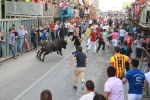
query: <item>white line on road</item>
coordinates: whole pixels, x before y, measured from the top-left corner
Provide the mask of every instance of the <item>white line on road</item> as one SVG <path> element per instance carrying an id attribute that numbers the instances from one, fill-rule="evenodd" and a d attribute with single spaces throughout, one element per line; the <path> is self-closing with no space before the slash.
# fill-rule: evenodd
<path id="1" fill-rule="evenodd" d="M 18 100 L 20 98 L 26 93 L 39 82 L 51 72 L 56 68 L 64 61 L 70 56 L 70 54 L 67 56 L 56 65 L 46 73 L 36 81 L 30 86 L 20 94 L 15 98 L 12 100 Z M 85 41 L 81 44 L 84 45 L 82 44 L 87 43 Z"/>

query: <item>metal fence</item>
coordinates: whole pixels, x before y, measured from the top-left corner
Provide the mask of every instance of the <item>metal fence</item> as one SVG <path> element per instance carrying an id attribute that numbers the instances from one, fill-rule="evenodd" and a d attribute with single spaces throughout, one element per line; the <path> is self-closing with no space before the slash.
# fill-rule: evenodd
<path id="1" fill-rule="evenodd" d="M 49 3 L 47 9 L 44 8 L 47 7 L 43 4 L 39 3 L 34 3 L 18 2 L 10 1 L 6 1 L 5 4 L 5 15 L 6 19 L 8 16 L 8 18 L 12 16 L 19 16 L 19 18 L 21 18 L 25 16 L 34 16 L 32 17 L 39 16 L 47 16 L 60 17 L 60 8 L 58 7 L 53 6 L 55 5 L 49 5 Z"/>
<path id="2" fill-rule="evenodd" d="M 53 22 L 53 17 L 41 17 L 37 18 L 32 18 L 26 19 L 28 18 L 22 19 L 1 19 L 0 22 L 0 31 L 3 33 L 5 41 L 6 42 L 2 43 L 3 48 L 2 52 L 3 50 L 3 55 L 2 53 L 4 60 L 8 58 L 12 57 L 12 53 L 10 52 L 9 45 L 8 40 L 9 42 L 8 38 L 9 40 L 9 28 L 11 28 L 14 26 L 11 24 L 14 24 L 16 29 L 17 29 L 21 26 L 19 25 L 25 25 L 23 26 L 27 27 L 28 35 L 27 39 L 30 47 L 32 50 L 33 46 L 31 42 L 31 32 L 30 34 L 31 25 L 34 25 L 35 27 L 35 28 L 43 24 L 43 22 L 48 22 L 49 24 L 52 20 Z M 23 52 L 24 52 L 26 51 L 25 44 L 24 42 L 23 48 Z"/>
<path id="3" fill-rule="evenodd" d="M 60 8 L 58 7 L 53 6 L 55 5 L 48 5 L 48 7 L 46 11 L 45 9 L 45 5 L 43 11 L 43 16 L 47 16 L 60 17 L 61 16 L 60 13 Z"/>

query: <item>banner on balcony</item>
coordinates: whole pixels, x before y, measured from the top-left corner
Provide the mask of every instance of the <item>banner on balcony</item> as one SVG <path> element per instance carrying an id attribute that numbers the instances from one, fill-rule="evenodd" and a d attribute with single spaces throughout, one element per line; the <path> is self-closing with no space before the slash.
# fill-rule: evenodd
<path id="1" fill-rule="evenodd" d="M 122 5 L 122 10 L 125 10 L 130 7 L 131 3 L 132 2 L 123 2 Z"/>

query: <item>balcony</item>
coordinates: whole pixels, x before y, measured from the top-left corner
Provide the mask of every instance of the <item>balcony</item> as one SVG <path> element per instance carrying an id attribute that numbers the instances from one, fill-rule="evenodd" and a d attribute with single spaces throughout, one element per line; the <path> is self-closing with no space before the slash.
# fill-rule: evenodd
<path id="1" fill-rule="evenodd" d="M 143 7 L 143 10 L 141 11 L 141 14 L 140 14 L 140 21 L 139 21 L 139 25 L 145 28 L 150 28 L 150 20 L 147 19 L 147 12 L 149 13 L 149 16 L 150 16 L 150 11 L 149 8 L 150 8 L 150 6 L 148 5 L 144 7 Z M 149 11 L 149 12 L 148 11 Z"/>
<path id="2" fill-rule="evenodd" d="M 46 10 L 45 8 L 45 5 L 41 3 L 32 3 L 20 2 L 6 1 L 5 4 L 5 19 L 6 17 L 15 16 L 20 16 L 18 17 L 23 16 L 31 16 L 29 17 L 34 16 L 32 17 L 37 16 L 49 16 L 56 17 L 60 17 L 60 8 L 55 7 L 52 5 L 48 5 Z"/>

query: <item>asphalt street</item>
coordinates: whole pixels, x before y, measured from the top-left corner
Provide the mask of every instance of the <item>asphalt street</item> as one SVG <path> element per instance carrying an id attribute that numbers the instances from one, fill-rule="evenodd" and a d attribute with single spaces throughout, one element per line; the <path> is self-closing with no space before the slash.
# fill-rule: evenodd
<path id="1" fill-rule="evenodd" d="M 75 50 L 75 48 L 72 43 L 67 45 L 67 49 L 62 51 L 63 55 L 62 57 L 55 52 L 46 56 L 44 62 L 41 62 L 36 59 L 36 54 L 37 50 L 33 50 L 22 55 L 17 58 L 19 59 L 10 59 L 6 61 L 1 63 L 0 70 L 0 100 L 39 100 L 41 91 L 45 89 L 49 89 L 52 93 L 53 97 L 53 100 L 79 100 L 79 99 L 82 95 L 86 94 L 86 91 L 80 89 L 80 82 L 78 79 L 78 90 L 75 90 L 72 88 L 73 84 L 73 73 L 75 68 L 76 62 L 70 69 L 66 69 L 69 64 L 73 56 L 70 56 L 71 52 Z M 87 54 L 86 50 L 87 50 L 85 42 L 82 43 L 83 51 L 85 54 L 86 52 L 88 59 L 89 57 L 89 62 L 87 66 L 86 80 L 90 80 L 94 81 L 95 85 L 95 92 L 97 92 L 103 94 L 104 88 L 104 83 L 106 82 L 107 78 L 106 70 L 109 65 L 109 61 L 110 57 L 114 54 L 112 48 L 108 49 L 105 51 L 100 50 L 95 56 L 93 53 L 93 46 Z M 127 100 L 127 83 L 124 87 L 125 96 L 125 100 Z M 150 100 L 148 99 L 142 99 L 145 100 Z"/>

